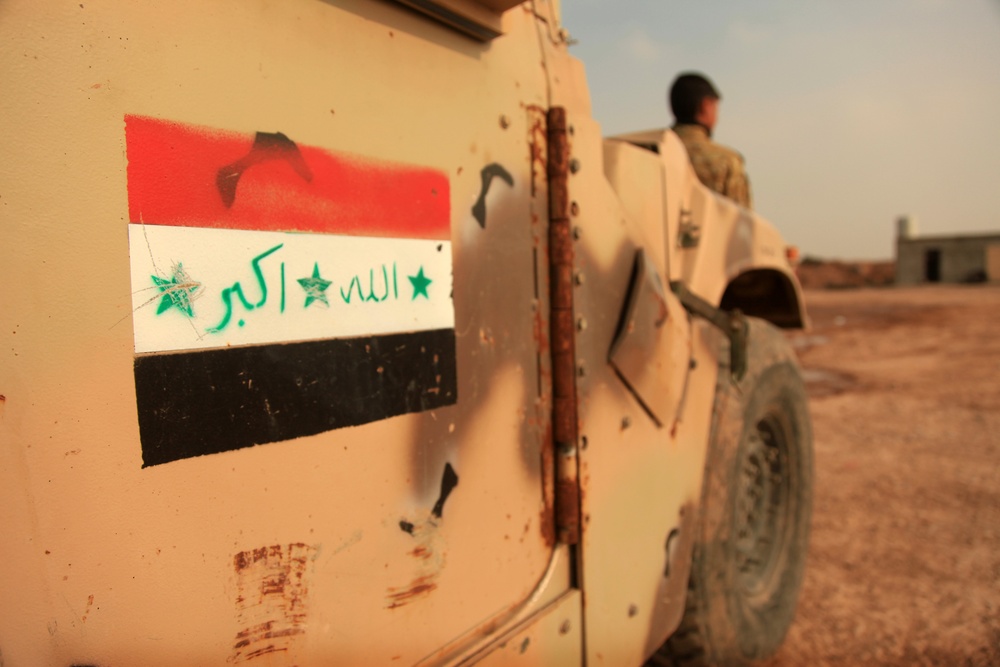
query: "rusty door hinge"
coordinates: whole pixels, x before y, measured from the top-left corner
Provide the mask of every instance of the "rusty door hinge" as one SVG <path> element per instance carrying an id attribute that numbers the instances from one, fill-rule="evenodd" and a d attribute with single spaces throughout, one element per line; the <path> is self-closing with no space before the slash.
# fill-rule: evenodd
<path id="1" fill-rule="evenodd" d="M 569 162 L 569 147 L 565 108 L 553 107 L 547 112 L 547 167 L 549 198 L 549 262 L 551 311 L 550 328 L 553 398 L 553 444 L 556 459 L 555 520 L 559 541 L 569 544 L 577 544 L 580 536 L 580 497 L 577 450 L 578 427 L 576 386 L 575 337 L 573 302 L 573 284 L 574 254 L 568 188 Z"/>

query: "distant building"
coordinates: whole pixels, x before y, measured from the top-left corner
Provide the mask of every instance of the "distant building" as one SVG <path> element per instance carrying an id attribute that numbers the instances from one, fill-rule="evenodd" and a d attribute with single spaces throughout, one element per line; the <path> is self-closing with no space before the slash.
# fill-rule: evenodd
<path id="1" fill-rule="evenodd" d="M 992 281 L 1000 281 L 1000 234 L 940 236 L 918 236 L 915 222 L 912 218 L 904 216 L 897 219 L 896 284 L 905 285 L 928 283 L 963 283 Z"/>

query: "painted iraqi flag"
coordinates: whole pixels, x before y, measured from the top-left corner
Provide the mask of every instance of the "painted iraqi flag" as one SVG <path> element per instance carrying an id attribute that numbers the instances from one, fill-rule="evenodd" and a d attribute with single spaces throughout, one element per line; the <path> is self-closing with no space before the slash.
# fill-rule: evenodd
<path id="1" fill-rule="evenodd" d="M 134 330 L 136 398 L 144 467 L 192 457 L 305 436 L 453 404 L 457 401 L 448 177 L 428 168 L 374 161 L 296 144 L 282 133 L 237 134 L 136 116 L 126 116 L 129 235 Z"/>

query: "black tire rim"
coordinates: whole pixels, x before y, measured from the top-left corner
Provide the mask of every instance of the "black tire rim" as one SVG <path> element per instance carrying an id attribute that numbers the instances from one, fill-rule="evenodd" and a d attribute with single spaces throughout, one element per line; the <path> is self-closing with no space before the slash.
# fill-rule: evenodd
<path id="1" fill-rule="evenodd" d="M 775 579 L 782 571 L 789 543 L 792 473 L 789 467 L 790 433 L 786 420 L 778 413 L 766 415 L 750 428 L 742 448 L 737 477 L 735 524 L 735 560 L 737 580 L 740 587 L 749 598 L 759 597 L 766 598 L 776 583 Z"/>

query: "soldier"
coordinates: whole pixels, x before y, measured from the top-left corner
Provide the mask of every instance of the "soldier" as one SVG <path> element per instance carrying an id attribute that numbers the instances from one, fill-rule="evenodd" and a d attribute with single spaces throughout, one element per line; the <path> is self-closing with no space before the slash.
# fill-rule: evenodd
<path id="1" fill-rule="evenodd" d="M 676 121 L 673 129 L 685 145 L 696 174 L 704 185 L 748 208 L 752 208 L 749 181 L 745 170 L 743 157 L 737 152 L 712 141 L 711 135 L 717 119 L 720 96 L 710 81 L 702 75 L 695 73 L 683 73 L 676 78 L 669 91 L 669 102 Z"/>

